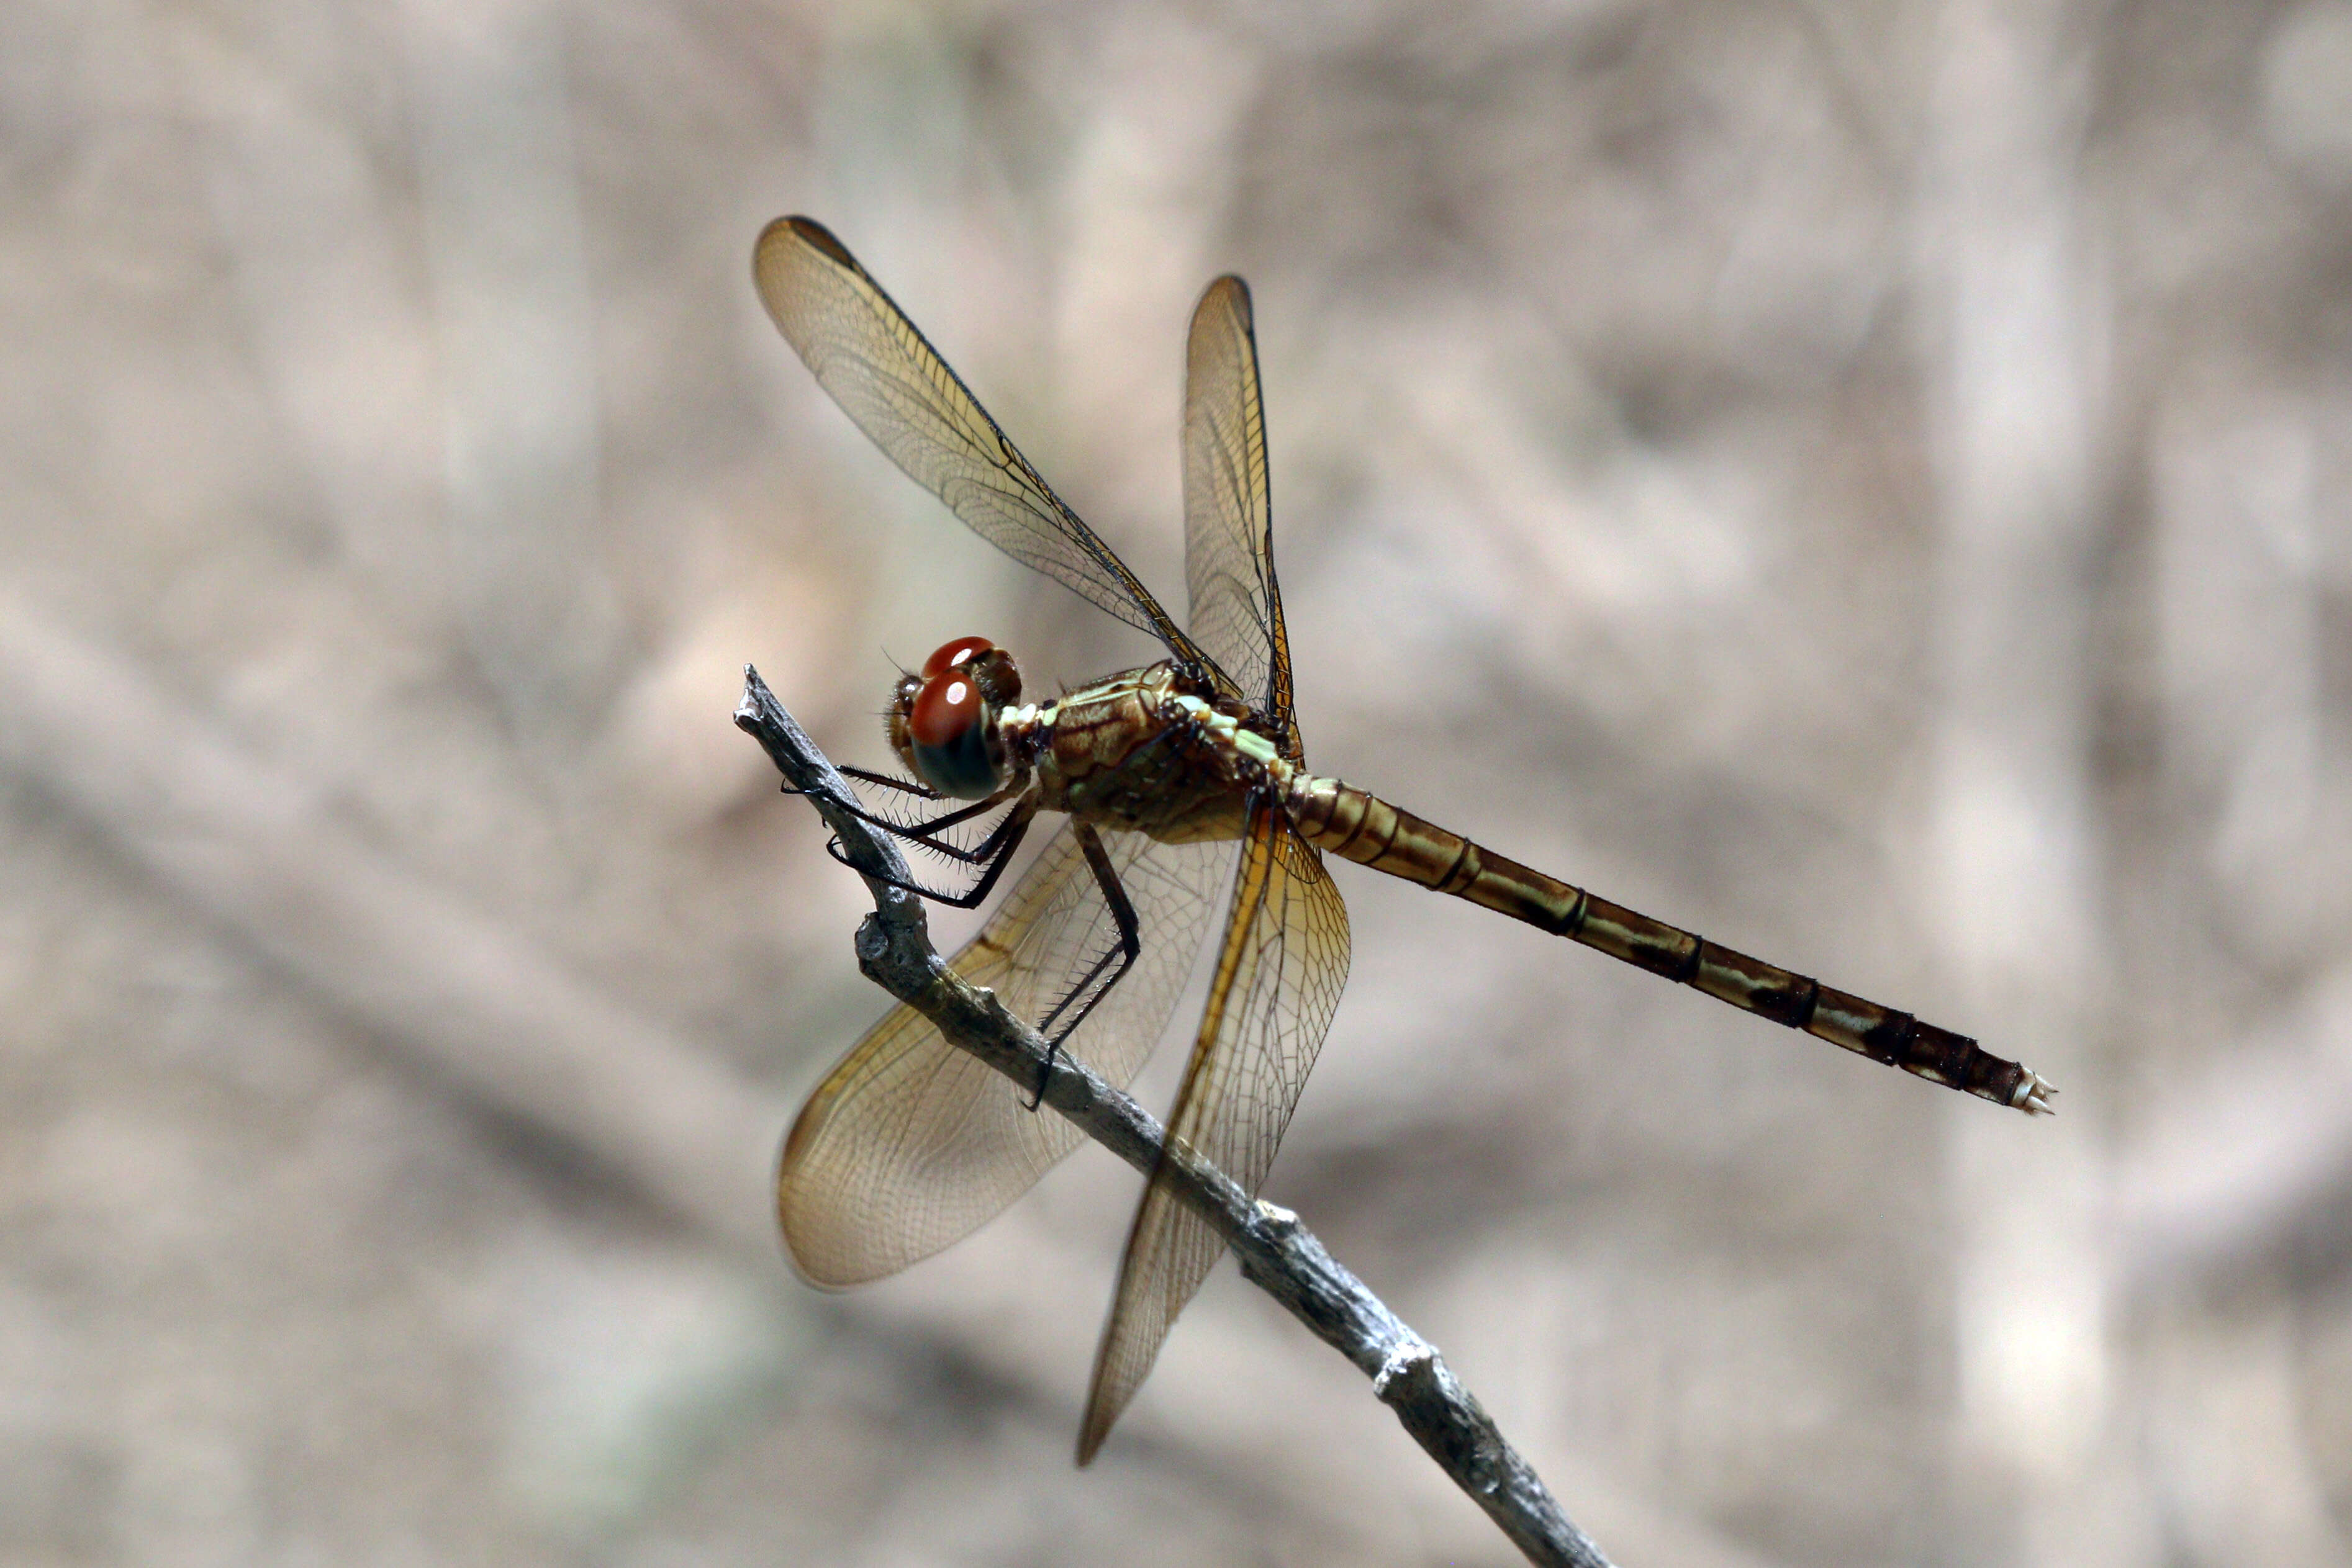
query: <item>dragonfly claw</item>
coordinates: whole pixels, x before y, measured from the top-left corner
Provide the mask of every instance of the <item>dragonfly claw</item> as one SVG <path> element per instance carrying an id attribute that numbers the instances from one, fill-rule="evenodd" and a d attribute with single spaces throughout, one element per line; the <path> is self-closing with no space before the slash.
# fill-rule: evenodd
<path id="1" fill-rule="evenodd" d="M 1023 1108 L 1034 1113 L 1041 1107 L 1043 1096 L 1050 1083 L 1060 1051 L 1060 1042 L 1058 1039 L 1049 1041 L 1045 1059 L 1041 1064 L 1033 1093 Z"/>

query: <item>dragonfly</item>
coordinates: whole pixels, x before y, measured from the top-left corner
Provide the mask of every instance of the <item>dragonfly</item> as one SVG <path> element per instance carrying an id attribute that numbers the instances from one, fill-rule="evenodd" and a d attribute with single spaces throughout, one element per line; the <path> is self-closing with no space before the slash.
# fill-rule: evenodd
<path id="1" fill-rule="evenodd" d="M 1271 532 L 1265 436 L 1251 294 L 1236 276 L 1210 283 L 1192 314 L 1187 343 L 1181 442 L 1189 618 L 1181 626 L 1025 459 L 917 327 L 834 235 L 811 218 L 771 223 L 755 246 L 754 281 L 766 310 L 826 392 L 887 457 L 988 542 L 1160 643 L 1167 657 L 1042 700 L 1026 700 L 1013 656 L 980 636 L 954 639 L 897 681 L 885 717 L 890 745 L 908 776 L 845 768 L 905 809 L 861 815 L 971 872 L 964 888 L 912 890 L 965 908 L 982 904 L 1040 814 L 1063 821 L 951 966 L 1118 1087 L 1129 1082 L 1161 1034 L 1220 911 L 1210 988 L 1166 1131 L 1255 1196 L 1266 1176 L 1333 1017 L 1350 961 L 1349 923 L 1326 853 L 1494 910 L 1873 1060 L 2027 1113 L 2049 1113 L 2054 1087 L 1965 1037 L 1666 925 L 1534 870 L 1305 765 Z M 813 1284 L 839 1289 L 888 1275 L 958 1240 L 1011 1204 L 1081 1141 L 1077 1133 L 901 1004 L 854 1045 L 814 1091 L 785 1140 L 776 1190 L 782 1230 L 794 1266 Z M 1164 1155 L 1137 1207 L 1092 1375 L 1076 1455 L 1087 1465 L 1146 1377 L 1176 1318 L 1223 1250 L 1214 1230 L 1174 1197 Z"/>

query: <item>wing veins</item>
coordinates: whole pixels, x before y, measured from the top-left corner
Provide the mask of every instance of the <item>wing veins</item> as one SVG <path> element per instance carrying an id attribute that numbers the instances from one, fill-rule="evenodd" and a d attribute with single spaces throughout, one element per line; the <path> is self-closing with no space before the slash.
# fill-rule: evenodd
<path id="1" fill-rule="evenodd" d="M 1263 403 L 1249 293 L 1241 279 L 1228 276 L 1211 283 L 1195 308 L 1188 340 L 1183 438 L 1190 633 L 1227 671 L 1246 696 L 1285 733 L 1286 750 L 1297 757 L 1295 714 L 1291 712 L 1286 634 L 1273 562 Z"/>
<path id="2" fill-rule="evenodd" d="M 1241 690 L 1186 632 L 1179 627 L 1110 548 L 1056 495 L 907 315 L 828 231 L 807 218 L 787 216 L 768 225 L 754 250 L 754 283 L 772 319 L 831 396 L 898 466 L 936 495 L 988 542 L 1126 622 L 1156 637 L 1179 658 L 1199 666 L 1228 691 Z M 982 476 L 992 470 L 1003 482 L 992 485 Z"/>
<path id="3" fill-rule="evenodd" d="M 1347 971 L 1349 943 L 1344 905 L 1316 852 L 1272 804 L 1255 806 L 1230 915 L 1196 1043 L 1166 1128 L 1170 1145 L 1185 1145 L 1255 1196 L 1269 1169 L 1331 1018 Z M 1176 1317 L 1225 1249 L 1212 1226 L 1176 1198 L 1165 1153 L 1139 1205 L 1095 1367 L 1077 1452 L 1087 1463 L 1143 1380 Z"/>
<path id="4" fill-rule="evenodd" d="M 1084 1139 L 1071 1124 L 1023 1111 L 1020 1087 L 950 1045 L 925 1018 L 902 1003 L 857 1041 L 820 1083 L 788 1137 L 778 1176 L 779 1214 L 795 1265 L 814 1283 L 839 1286 L 881 1277 L 946 1246 L 996 1214 Z M 1164 846 L 1139 834 L 1105 832 L 1106 848 L 1143 921 L 1143 948 L 1132 970 L 1071 1035 L 1066 1048 L 1115 1084 L 1129 1082 L 1158 1039 L 1191 970 L 1223 882 L 1223 845 Z M 1063 986 L 1100 951 L 1114 923 L 1066 824 L 1021 877 L 982 929 L 950 962 L 969 982 L 996 989 L 1010 1009 L 1034 1016 L 1039 995 Z"/>

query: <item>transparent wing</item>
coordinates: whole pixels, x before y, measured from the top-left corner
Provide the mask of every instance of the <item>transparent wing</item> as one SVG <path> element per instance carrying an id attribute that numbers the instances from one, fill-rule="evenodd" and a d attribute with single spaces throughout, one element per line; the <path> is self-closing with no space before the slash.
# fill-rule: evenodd
<path id="1" fill-rule="evenodd" d="M 1317 851 L 1299 837 L 1281 812 L 1262 806 L 1254 812 L 1235 883 L 1234 905 L 1197 1040 L 1169 1122 L 1170 1137 L 1184 1141 L 1254 1195 L 1265 1176 L 1333 1016 L 1349 968 L 1350 945 L 1346 908 Z M 1223 1249 L 1223 1242 L 1203 1220 L 1176 1199 L 1157 1172 L 1147 1187 L 1132 1228 L 1109 1317 L 1098 1352 L 1078 1449 L 1079 1463 L 1087 1462 L 1146 1376 L 1171 1326 Z"/>
<path id="2" fill-rule="evenodd" d="M 768 225 L 754 248 L 755 285 L 772 318 L 832 398 L 898 466 L 935 495 L 980 536 L 1024 564 L 1057 580 L 1121 621 L 1156 636 L 1180 657 L 1201 660 L 1197 647 L 1103 541 L 1051 490 L 910 320 L 831 233 L 807 217 L 789 216 Z"/>
<path id="3" fill-rule="evenodd" d="M 1195 308 L 1188 344 L 1183 443 L 1190 632 L 1195 642 L 1236 684 L 1242 695 L 1285 727 L 1290 755 L 1298 755 L 1286 629 L 1273 563 L 1265 437 L 1249 291 L 1243 280 L 1228 275 L 1212 283 Z"/>
<path id="4" fill-rule="evenodd" d="M 794 1264 L 812 1283 L 839 1288 L 886 1276 L 950 1244 L 1003 1210 L 1084 1138 L 1062 1117 L 1024 1110 L 1021 1088 L 946 1041 L 922 1015 L 901 1004 L 858 1041 L 810 1096 L 785 1143 L 777 1185 L 782 1228 Z M 1140 921 L 1142 949 L 1134 966 L 1072 1034 L 1067 1050 L 1121 1087 L 1136 1073 L 1164 1027 L 1206 935 L 1213 904 L 1227 881 L 1231 845 L 1163 845 L 1139 834 L 1104 831 L 1103 843 Z M 1116 925 L 1067 822 L 950 967 L 973 984 L 992 988 L 1013 1013 L 1035 1020 L 1116 939 Z"/>

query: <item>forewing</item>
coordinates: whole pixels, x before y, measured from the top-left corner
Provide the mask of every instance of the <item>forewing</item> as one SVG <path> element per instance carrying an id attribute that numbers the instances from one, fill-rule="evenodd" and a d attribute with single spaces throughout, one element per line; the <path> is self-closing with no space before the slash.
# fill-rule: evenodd
<path id="1" fill-rule="evenodd" d="M 1104 542 L 1052 491 L 906 315 L 828 230 L 806 217 L 776 219 L 760 235 L 754 256 L 755 285 L 772 319 L 833 399 L 891 460 L 989 542 L 1074 591 L 1114 616 L 1160 639 L 1180 657 L 1197 658 L 1195 646 Z"/>
<path id="2" fill-rule="evenodd" d="M 839 1288 L 886 1276 L 952 1243 L 1003 1209 L 1084 1138 L 1061 1116 L 1026 1111 L 1021 1088 L 947 1041 L 923 1015 L 901 1004 L 854 1046 L 810 1097 L 786 1141 L 777 1186 L 782 1230 L 795 1265 L 812 1283 Z M 1202 942 L 1231 856 L 1230 845 L 1162 845 L 1140 834 L 1103 831 L 1105 848 L 1140 920 L 1142 948 L 1133 967 L 1075 1031 L 1065 1048 L 1114 1084 L 1126 1085 L 1164 1028 Z M 1116 925 L 1066 822 L 950 967 L 973 984 L 994 989 L 1010 1010 L 1034 1021 L 1117 940 Z"/>
<path id="3" fill-rule="evenodd" d="M 1349 967 L 1350 944 L 1345 906 L 1314 848 L 1300 839 L 1283 814 L 1262 806 L 1255 812 L 1236 882 L 1234 904 L 1200 1031 L 1167 1128 L 1171 1141 L 1181 1139 L 1255 1196 L 1268 1170 L 1333 1016 Z M 1087 1462 L 1147 1375 L 1171 1324 L 1224 1249 L 1212 1227 L 1174 1197 L 1162 1169 L 1150 1180 L 1133 1225 L 1096 1366 L 1077 1452 L 1080 1464 Z"/>
<path id="4" fill-rule="evenodd" d="M 1291 756 L 1298 755 L 1286 629 L 1273 563 L 1265 434 L 1249 291 L 1242 279 L 1228 275 L 1211 284 L 1195 308 L 1188 343 L 1183 442 L 1190 632 L 1195 643 L 1231 676 L 1245 698 L 1284 727 Z"/>

